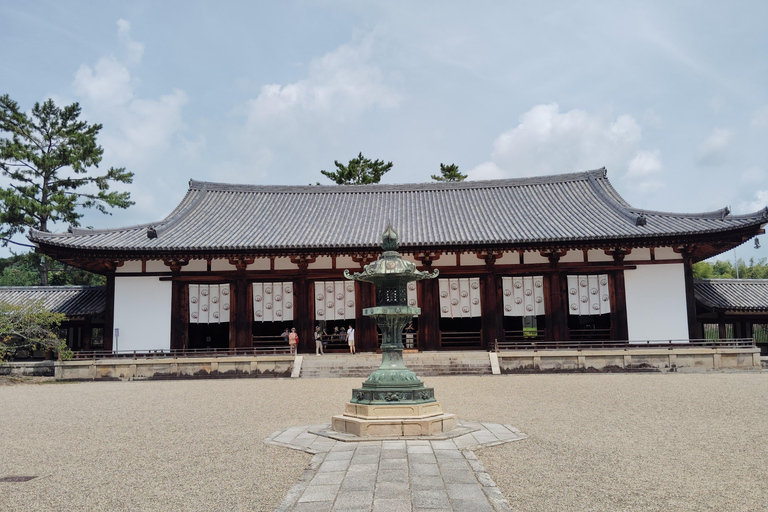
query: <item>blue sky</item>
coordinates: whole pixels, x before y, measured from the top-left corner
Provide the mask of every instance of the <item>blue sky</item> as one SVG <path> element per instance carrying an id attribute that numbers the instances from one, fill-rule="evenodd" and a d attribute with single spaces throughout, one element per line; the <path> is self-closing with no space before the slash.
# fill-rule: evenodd
<path id="1" fill-rule="evenodd" d="M 708 211 L 729 205 L 735 214 L 754 211 L 768 204 L 768 2 L 621 2 L 416 2 L 304 1 L 198 2 L 0 1 L 0 46 L 4 49 L 0 88 L 27 109 L 50 96 L 60 103 L 80 102 L 85 120 L 104 124 L 99 141 L 106 151 L 102 167 L 123 166 L 136 174 L 129 189 L 137 205 L 109 216 L 88 213 L 82 224 L 102 228 L 155 221 L 167 215 L 185 193 L 188 179 L 261 184 L 331 183 L 319 173 L 360 153 L 395 163 L 383 183 L 428 182 L 441 163 L 455 163 L 474 180 L 562 173 L 605 167 L 613 184 L 628 202 L 639 208 L 688 212 Z M 738 257 L 768 257 L 768 238 L 759 252 L 746 245 L 738 249 Z"/>

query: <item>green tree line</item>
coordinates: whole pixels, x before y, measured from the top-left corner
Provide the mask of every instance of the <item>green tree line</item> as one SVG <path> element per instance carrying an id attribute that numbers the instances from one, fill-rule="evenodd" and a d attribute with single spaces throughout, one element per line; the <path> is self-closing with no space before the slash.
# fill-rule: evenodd
<path id="1" fill-rule="evenodd" d="M 756 262 L 754 258 L 750 258 L 748 264 L 742 259 L 738 259 L 735 265 L 732 261 L 724 261 L 718 260 L 713 263 L 706 261 L 698 262 L 693 265 L 693 274 L 695 279 L 733 279 L 737 278 L 737 268 L 738 270 L 738 278 L 745 279 L 768 279 L 768 262 L 766 258 L 762 258 Z"/>

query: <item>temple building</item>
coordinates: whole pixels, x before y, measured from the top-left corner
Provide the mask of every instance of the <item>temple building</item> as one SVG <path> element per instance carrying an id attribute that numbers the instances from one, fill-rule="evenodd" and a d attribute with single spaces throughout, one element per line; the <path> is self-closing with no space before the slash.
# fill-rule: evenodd
<path id="1" fill-rule="evenodd" d="M 611 186 L 604 170 L 523 179 L 395 185 L 273 186 L 237 185 L 191 181 L 185 198 L 163 221 L 115 229 L 75 229 L 59 234 L 32 231 L 29 236 L 39 251 L 74 266 L 106 275 L 105 350 L 183 350 L 250 347 L 279 336 L 286 327 L 297 327 L 301 352 L 314 351 L 312 331 L 319 324 L 330 334 L 337 327 L 355 326 L 358 350 L 373 351 L 379 347 L 376 327 L 361 311 L 375 303 L 371 284 L 344 280 L 343 270 L 357 271 L 379 256 L 382 231 L 390 224 L 399 234 L 401 253 L 421 270 L 439 270 L 439 278 L 409 284 L 408 302 L 423 312 L 415 320 L 414 347 L 423 350 L 492 348 L 495 342 L 543 340 L 587 344 L 601 341 L 689 340 L 703 338 L 696 312 L 692 264 L 738 246 L 763 231 L 768 219 L 768 208 L 747 215 L 731 215 L 728 209 L 696 214 L 647 211 L 630 206 Z"/>

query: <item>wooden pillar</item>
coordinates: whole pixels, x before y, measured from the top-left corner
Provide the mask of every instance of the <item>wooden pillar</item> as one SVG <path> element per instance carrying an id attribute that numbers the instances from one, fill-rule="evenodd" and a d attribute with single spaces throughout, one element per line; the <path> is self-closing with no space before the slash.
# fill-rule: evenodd
<path id="1" fill-rule="evenodd" d="M 504 335 L 503 326 L 502 295 L 501 278 L 493 273 L 487 273 L 482 278 L 482 292 L 481 315 L 483 335 L 481 342 L 483 350 L 489 350 L 494 348 L 494 340 L 503 341 Z"/>
<path id="2" fill-rule="evenodd" d="M 114 323 L 115 286 L 115 274 L 113 272 L 106 275 L 106 304 L 104 328 L 103 339 L 103 350 L 108 351 L 113 351 Z"/>
<path id="3" fill-rule="evenodd" d="M 376 352 L 378 349 L 378 331 L 375 322 L 369 317 L 363 316 L 362 309 L 376 306 L 375 289 L 373 284 L 365 282 L 356 282 L 356 331 L 355 342 L 357 351 L 368 352 Z"/>
<path id="4" fill-rule="evenodd" d="M 558 272 L 554 272 L 546 276 L 544 280 L 545 304 L 547 308 L 547 326 L 546 330 L 547 338 L 552 341 L 565 341 L 569 340 L 567 300 L 567 280 L 565 275 Z"/>
<path id="5" fill-rule="evenodd" d="M 435 351 L 440 349 L 440 312 L 439 289 L 438 279 L 425 279 L 418 282 L 421 291 L 420 300 L 420 305 L 422 312 L 419 318 L 419 330 L 418 334 L 420 349 L 427 351 Z"/>
<path id="6" fill-rule="evenodd" d="M 696 307 L 694 290 L 693 265 L 691 257 L 684 256 L 684 276 L 686 299 L 687 315 L 687 319 L 689 335 L 689 339 L 699 339 L 703 338 L 697 319 Z"/>
<path id="7" fill-rule="evenodd" d="M 92 317 L 89 315 L 85 317 L 84 324 L 82 328 L 82 350 L 89 351 L 91 350 L 92 326 Z"/>
<path id="8" fill-rule="evenodd" d="M 173 350 L 186 350 L 188 347 L 189 305 L 189 284 L 175 280 L 171 282 L 172 286 L 171 309 L 171 343 L 170 348 Z"/>
<path id="9" fill-rule="evenodd" d="M 313 290 L 306 276 L 301 276 L 294 281 L 294 323 L 299 339 L 298 353 L 303 354 L 310 353 L 314 353 L 315 349 L 313 335 L 313 325 L 314 311 Z"/>
<path id="10" fill-rule="evenodd" d="M 718 318 L 719 338 L 722 340 L 727 338 L 727 334 L 725 321 L 723 313 L 718 313 Z"/>
<path id="11" fill-rule="evenodd" d="M 244 276 L 238 276 L 233 284 L 234 290 L 231 294 L 234 304 L 230 305 L 231 309 L 230 324 L 230 348 L 245 348 L 253 346 L 252 329 L 252 319 L 253 315 L 252 298 L 252 288 Z"/>
<path id="12" fill-rule="evenodd" d="M 609 274 L 610 305 L 611 309 L 610 317 L 611 321 L 611 338 L 615 341 L 623 341 L 629 339 L 626 305 L 625 279 L 623 270 L 620 270 Z"/>

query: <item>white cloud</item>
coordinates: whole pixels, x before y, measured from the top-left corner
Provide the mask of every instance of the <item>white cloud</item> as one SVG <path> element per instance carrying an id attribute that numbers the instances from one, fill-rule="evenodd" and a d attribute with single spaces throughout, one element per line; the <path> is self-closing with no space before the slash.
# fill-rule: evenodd
<path id="1" fill-rule="evenodd" d="M 663 168 L 660 151 L 658 149 L 651 151 L 640 150 L 629 163 L 627 172 L 625 176 L 633 186 L 642 192 L 650 192 L 659 190 L 665 187 L 663 182 L 657 179 Z"/>
<path id="2" fill-rule="evenodd" d="M 306 78 L 286 85 L 268 84 L 263 86 L 257 98 L 247 102 L 248 125 L 258 126 L 268 122 L 297 120 L 296 118 L 322 118 L 329 121 L 343 122 L 355 118 L 364 111 L 374 107 L 387 108 L 396 107 L 400 101 L 399 93 L 385 83 L 383 71 L 370 62 L 373 37 L 369 34 L 358 43 L 348 43 L 312 61 L 309 66 Z"/>
<path id="3" fill-rule="evenodd" d="M 126 56 L 124 62 L 110 54 L 100 58 L 93 67 L 83 64 L 76 73 L 72 90 L 79 97 L 85 111 L 94 115 L 104 127 L 100 137 L 107 159 L 116 161 L 121 166 L 127 163 L 145 161 L 170 147 L 185 127 L 182 117 L 183 106 L 188 103 L 188 95 L 178 88 L 156 100 L 137 97 L 136 89 L 138 82 L 129 68 L 140 64 L 144 49 L 142 44 L 131 39 L 129 22 L 121 19 L 117 23 L 119 40 Z M 189 141 L 181 141 L 185 151 L 189 151 Z"/>
<path id="4" fill-rule="evenodd" d="M 658 173 L 663 169 L 659 150 L 649 151 L 642 151 L 641 149 L 629 163 L 626 177 L 640 177 Z"/>
<path id="5" fill-rule="evenodd" d="M 111 56 L 101 57 L 93 68 L 83 64 L 76 73 L 73 85 L 74 93 L 88 101 L 101 107 L 112 107 L 125 104 L 133 98 L 134 86 L 131 82 L 131 74 L 126 66 Z"/>
<path id="6" fill-rule="evenodd" d="M 128 62 L 135 65 L 140 64 L 143 56 L 144 49 L 144 45 L 131 39 L 130 34 L 130 23 L 125 20 L 121 19 L 117 21 L 118 29 L 118 38 L 124 48 Z"/>
<path id="7" fill-rule="evenodd" d="M 633 116 L 621 115 L 615 118 L 610 115 L 595 115 L 576 109 L 561 114 L 558 103 L 537 105 L 520 117 L 518 125 L 497 137 L 493 145 L 492 161 L 481 164 L 468 172 L 470 179 L 487 179 L 491 177 L 507 177 L 555 174 L 600 168 L 604 166 L 610 169 L 625 169 L 630 158 L 636 155 L 642 135 L 641 128 Z"/>
<path id="8" fill-rule="evenodd" d="M 716 128 L 712 132 L 708 138 L 699 146 L 696 157 L 696 162 L 700 165 L 706 166 L 709 165 L 716 165 L 724 162 L 727 150 L 733 137 L 733 132 L 729 130 Z"/>
<path id="9" fill-rule="evenodd" d="M 755 199 L 752 201 L 745 201 L 740 204 L 740 213 L 749 213 L 757 211 L 762 209 L 768 206 L 768 190 L 760 190 L 755 192 Z"/>

